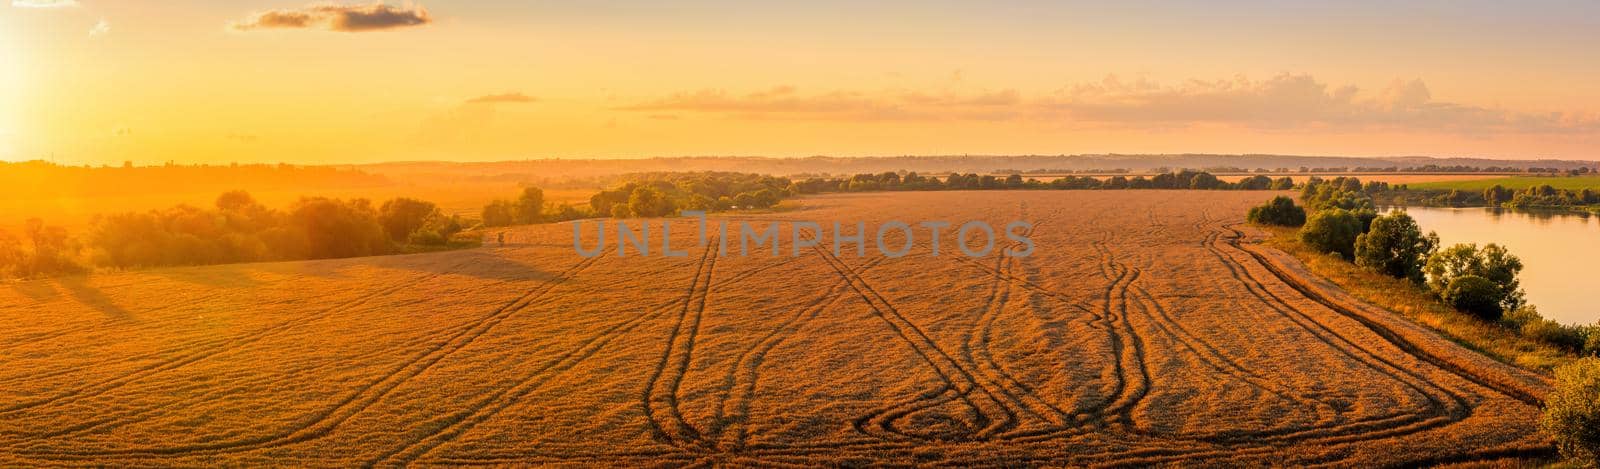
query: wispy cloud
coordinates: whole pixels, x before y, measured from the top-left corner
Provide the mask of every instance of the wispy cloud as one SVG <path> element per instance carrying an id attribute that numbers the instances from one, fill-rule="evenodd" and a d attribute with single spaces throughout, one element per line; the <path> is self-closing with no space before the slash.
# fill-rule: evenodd
<path id="1" fill-rule="evenodd" d="M 79 5 L 76 0 L 12 0 L 10 6 L 24 8 L 58 8 L 75 7 Z"/>
<path id="2" fill-rule="evenodd" d="M 228 26 L 235 31 L 251 31 L 269 29 L 320 29 L 339 32 L 371 32 L 426 25 L 433 21 L 427 10 L 421 6 L 409 3 L 399 6 L 391 6 L 381 2 L 365 5 L 350 5 L 318 4 L 299 9 L 283 9 L 258 12 L 246 20 L 232 23 Z"/>
<path id="3" fill-rule="evenodd" d="M 1534 132 L 1578 133 L 1600 130 L 1600 116 L 1577 113 L 1530 113 L 1436 100 L 1422 80 L 1397 80 L 1373 94 L 1354 86 L 1331 86 L 1305 74 L 1282 74 L 1266 80 L 1252 80 L 1242 77 L 1226 80 L 1192 80 L 1176 85 L 1165 85 L 1144 80 L 1123 80 L 1113 76 L 1099 82 L 1065 87 L 1034 102 L 1038 112 L 1054 118 L 1076 121 L 1131 125 L 1156 124 L 1184 125 L 1205 123 L 1227 124 L 1269 129 L 1319 127 L 1350 130 L 1383 129 L 1467 133 Z"/>
<path id="4" fill-rule="evenodd" d="M 732 114 L 755 119 L 830 119 L 853 120 L 885 120 L 914 118 L 905 103 L 895 100 L 879 98 L 867 93 L 852 91 L 835 91 L 818 94 L 802 94 L 797 88 L 790 86 L 780 86 L 741 95 L 715 89 L 676 93 L 667 97 L 612 109 L 626 111 L 646 111 L 656 113 L 672 111 Z"/>
<path id="5" fill-rule="evenodd" d="M 109 34 L 111 31 L 111 25 L 107 20 L 102 18 L 91 28 L 88 34 L 91 37 L 100 37 Z"/>
<path id="6" fill-rule="evenodd" d="M 831 91 L 807 94 L 787 85 L 741 94 L 715 89 L 683 92 L 612 109 L 623 111 L 701 113 L 748 119 L 795 119 L 861 121 L 888 120 L 1015 120 L 1084 126 L 1140 128 L 1167 128 L 1200 125 L 1225 125 L 1266 130 L 1321 129 L 1356 131 L 1373 129 L 1476 134 L 1505 133 L 1600 133 L 1600 115 L 1568 112 L 1525 112 L 1437 100 L 1422 80 L 1398 80 L 1372 93 L 1353 86 L 1333 86 L 1302 74 L 1283 74 L 1261 81 L 1242 77 L 1220 80 L 1190 80 L 1170 85 L 1143 79 L 1127 80 L 1112 76 L 1097 82 L 1072 84 L 1050 92 L 1027 95 L 1016 90 L 956 92 L 880 91 Z"/>
<path id="7" fill-rule="evenodd" d="M 470 104 L 512 103 L 530 103 L 538 100 L 519 92 L 508 92 L 508 93 L 485 95 L 467 100 L 466 102 Z"/>

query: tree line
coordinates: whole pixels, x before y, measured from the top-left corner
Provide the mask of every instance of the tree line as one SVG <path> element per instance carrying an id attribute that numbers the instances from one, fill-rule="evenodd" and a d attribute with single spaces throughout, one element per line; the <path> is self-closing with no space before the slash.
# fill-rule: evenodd
<path id="1" fill-rule="evenodd" d="M 366 199 L 343 200 L 320 197 L 304 197 L 283 210 L 265 207 L 243 191 L 222 193 L 210 208 L 181 205 L 165 209 L 96 216 L 85 236 L 72 239 L 63 228 L 45 226 L 40 220 L 30 220 L 21 238 L 0 232 L 0 274 L 11 277 L 31 277 L 80 273 L 94 267 L 120 269 L 186 265 L 335 258 L 385 254 L 445 246 L 463 227 L 461 218 L 444 215 L 434 203 L 408 198 L 396 198 L 377 205 Z"/>
<path id="2" fill-rule="evenodd" d="M 1496 185 L 1480 191 L 1446 190 L 1428 190 L 1412 189 L 1402 185 L 1373 192 L 1373 196 L 1397 204 L 1454 207 L 1475 207 L 1482 206 L 1521 209 L 1556 209 L 1560 210 L 1583 209 L 1600 210 L 1600 191 L 1587 188 L 1574 190 L 1557 188 L 1547 185 L 1533 186 L 1518 190 Z"/>

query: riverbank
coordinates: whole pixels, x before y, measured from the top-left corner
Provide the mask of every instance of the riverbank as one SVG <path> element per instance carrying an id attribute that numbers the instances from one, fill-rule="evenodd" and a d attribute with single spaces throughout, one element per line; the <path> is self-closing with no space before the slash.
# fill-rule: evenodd
<path id="1" fill-rule="evenodd" d="M 1391 312 L 1434 330 L 1455 342 L 1499 361 L 1544 374 L 1557 367 L 1575 360 L 1577 356 L 1550 344 L 1531 339 L 1510 328 L 1473 317 L 1445 306 L 1423 288 L 1411 282 L 1379 274 L 1357 266 L 1340 258 L 1335 254 L 1323 254 L 1301 242 L 1294 228 L 1257 227 L 1268 234 L 1261 244 L 1287 254 L 1303 265 L 1308 273 L 1327 281 L 1360 300 Z"/>

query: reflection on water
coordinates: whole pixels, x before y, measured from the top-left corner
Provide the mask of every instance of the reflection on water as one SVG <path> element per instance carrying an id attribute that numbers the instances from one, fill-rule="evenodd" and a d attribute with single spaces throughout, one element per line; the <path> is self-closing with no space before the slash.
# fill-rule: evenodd
<path id="1" fill-rule="evenodd" d="M 1448 208 L 1409 207 L 1405 209 L 1425 231 L 1437 231 L 1444 247 L 1458 243 L 1501 244 L 1523 260 L 1525 267 L 1520 278 L 1530 303 L 1537 306 L 1542 316 L 1568 324 L 1590 324 L 1600 320 L 1600 302 L 1596 302 L 1600 281 L 1595 274 L 1600 271 L 1600 218 L 1585 213 L 1513 211 L 1487 208 L 1452 209 Z"/>

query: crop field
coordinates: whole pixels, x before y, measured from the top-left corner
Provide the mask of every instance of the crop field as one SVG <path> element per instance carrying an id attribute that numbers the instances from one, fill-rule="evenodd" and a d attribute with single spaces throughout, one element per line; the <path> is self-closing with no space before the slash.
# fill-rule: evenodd
<path id="1" fill-rule="evenodd" d="M 804 198 L 794 210 L 712 218 L 732 221 L 833 224 L 983 220 L 999 229 L 1012 219 L 1033 221 L 1031 257 L 968 257 L 954 250 L 952 228 L 936 256 L 928 239 L 914 237 L 910 254 L 896 259 L 877 253 L 870 230 L 866 257 L 848 245 L 836 256 L 825 242 L 793 256 L 787 233 L 779 257 L 764 249 L 717 255 L 723 237 L 714 228 L 701 248 L 694 220 L 672 220 L 672 243 L 685 257 L 618 255 L 613 230 L 600 257 L 575 254 L 570 223 L 517 228 L 504 246 L 403 256 L 150 270 L 0 285 L 0 465 L 348 466 L 557 464 L 810 466 L 819 464 L 1044 465 L 1230 464 L 1403 466 L 1549 454 L 1535 422 L 1544 379 L 1488 359 L 1308 276 L 1292 258 L 1252 243 L 1262 234 L 1242 224 L 1244 211 L 1272 194 L 1234 191 L 986 191 L 856 194 Z M 595 221 L 583 225 L 586 249 L 595 246 Z"/>
<path id="2" fill-rule="evenodd" d="M 1600 189 L 1600 176 L 1541 177 L 1521 176 L 1514 177 L 1502 177 L 1471 180 L 1433 181 L 1423 183 L 1413 184 L 1412 188 L 1423 189 L 1451 189 L 1475 191 L 1480 191 L 1498 185 L 1510 189 L 1517 190 L 1546 185 L 1559 189 L 1575 190 L 1590 189 Z"/>

